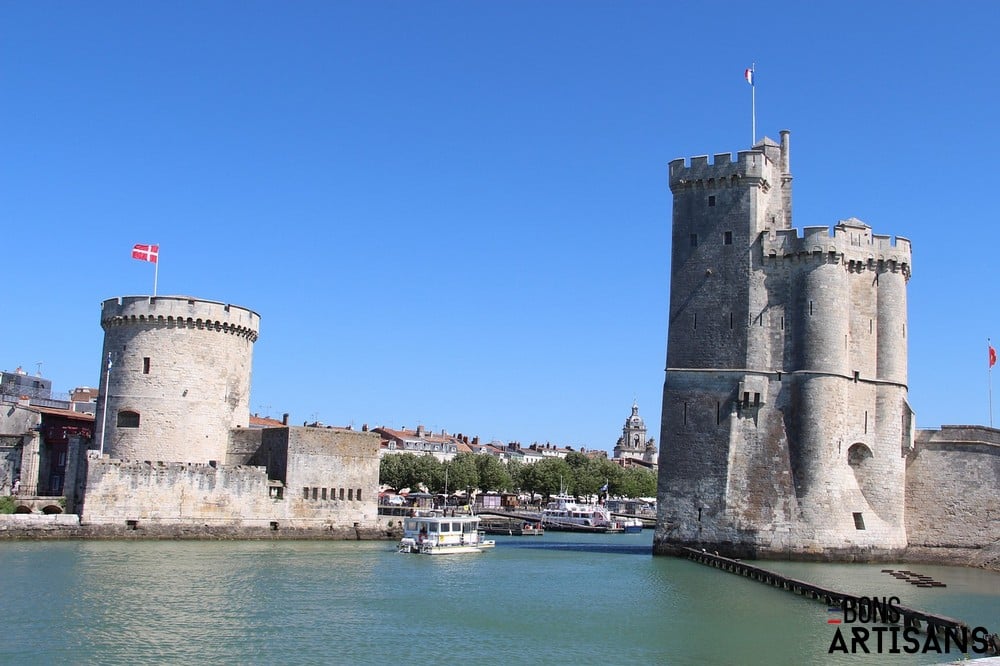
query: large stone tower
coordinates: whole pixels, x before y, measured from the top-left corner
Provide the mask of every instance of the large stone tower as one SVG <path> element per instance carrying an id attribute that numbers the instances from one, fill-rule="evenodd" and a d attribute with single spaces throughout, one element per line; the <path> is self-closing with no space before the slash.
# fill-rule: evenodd
<path id="1" fill-rule="evenodd" d="M 101 324 L 105 332 L 101 373 L 100 393 L 96 413 L 96 442 L 114 459 L 202 463 L 225 462 L 231 428 L 248 426 L 252 349 L 259 330 L 259 314 L 238 306 L 180 296 L 137 296 L 106 300 L 102 305 Z"/>
<path id="2" fill-rule="evenodd" d="M 909 240 L 876 235 L 857 219 L 842 221 L 834 227 L 806 227 L 801 237 L 792 226 L 789 132 L 782 131 L 780 146 L 767 138 L 733 160 L 730 154 L 671 161 L 668 179 L 673 196 L 672 258 L 668 341 L 660 442 L 659 517 L 653 550 L 664 554 L 687 544 L 737 555 L 820 557 L 866 556 L 906 546 L 903 520 L 905 456 L 912 443 L 912 414 L 907 403 L 906 286 L 912 261 Z"/>

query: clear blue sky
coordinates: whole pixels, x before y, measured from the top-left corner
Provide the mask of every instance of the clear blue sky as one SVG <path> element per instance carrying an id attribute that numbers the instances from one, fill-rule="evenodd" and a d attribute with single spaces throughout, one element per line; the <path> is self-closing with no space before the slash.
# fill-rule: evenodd
<path id="1" fill-rule="evenodd" d="M 791 129 L 795 227 L 829 225 L 855 215 L 881 233 L 909 237 L 915 247 L 910 288 L 910 398 L 920 426 L 987 422 L 986 337 L 1000 340 L 996 256 L 1000 2 L 475 2 L 451 2 L 5 2 L 0 5 L 0 250 L 4 265 L 0 368 L 41 369 L 59 391 L 99 383 L 102 299 L 152 292 L 153 266 L 129 258 L 134 243 L 160 243 L 159 292 L 236 303 L 261 313 L 261 334 L 254 353 L 252 411 L 337 425 L 424 426 L 492 438 L 611 449 L 635 398 L 652 434 L 658 437 L 668 298 L 670 202 L 666 164 L 673 158 L 746 149 L 751 143 L 750 92 L 742 71 L 756 61 L 758 137 Z"/>

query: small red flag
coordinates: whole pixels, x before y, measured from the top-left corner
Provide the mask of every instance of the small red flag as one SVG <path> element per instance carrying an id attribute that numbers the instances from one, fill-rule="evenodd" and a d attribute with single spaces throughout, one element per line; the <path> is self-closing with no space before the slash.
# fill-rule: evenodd
<path id="1" fill-rule="evenodd" d="M 988 358 L 989 368 L 991 368 L 996 364 L 997 358 L 997 354 L 996 350 L 992 345 L 988 345 Z"/>
<path id="2" fill-rule="evenodd" d="M 133 246 L 132 254 L 132 258 L 153 263 L 157 263 L 158 259 L 158 245 L 151 245 L 137 244 Z"/>

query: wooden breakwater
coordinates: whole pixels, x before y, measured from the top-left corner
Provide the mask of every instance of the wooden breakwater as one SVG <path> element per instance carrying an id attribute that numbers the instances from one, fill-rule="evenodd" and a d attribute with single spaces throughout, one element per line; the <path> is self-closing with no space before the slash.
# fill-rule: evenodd
<path id="1" fill-rule="evenodd" d="M 800 580 L 735 559 L 693 548 L 682 548 L 687 559 L 710 566 L 820 601 L 830 606 L 842 606 L 847 602 L 856 608 L 865 602 L 864 598 L 805 581 Z M 929 634 L 942 635 L 948 630 L 955 632 L 969 629 L 968 625 L 961 620 L 900 605 L 895 605 L 895 609 L 899 614 L 899 623 L 906 628 L 911 627 Z M 996 633 L 990 633 L 988 638 L 989 654 L 1000 655 L 1000 639 Z"/>

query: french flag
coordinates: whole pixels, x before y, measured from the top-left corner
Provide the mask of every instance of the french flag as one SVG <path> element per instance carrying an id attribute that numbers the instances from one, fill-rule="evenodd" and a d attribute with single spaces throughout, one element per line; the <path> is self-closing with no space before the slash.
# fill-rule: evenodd
<path id="1" fill-rule="evenodd" d="M 745 70 L 744 77 L 748 83 L 752 86 L 754 85 L 754 70 L 750 68 Z"/>

